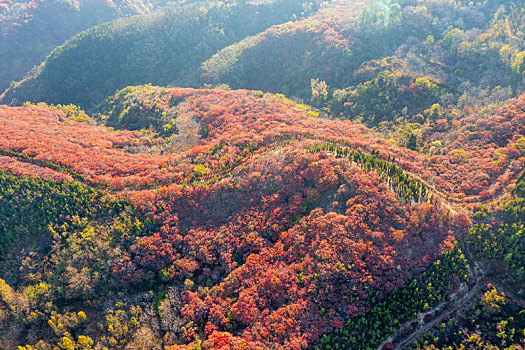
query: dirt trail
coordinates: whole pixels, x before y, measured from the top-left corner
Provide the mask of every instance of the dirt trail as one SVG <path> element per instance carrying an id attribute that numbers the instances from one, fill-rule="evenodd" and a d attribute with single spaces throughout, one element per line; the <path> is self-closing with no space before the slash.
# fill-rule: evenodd
<path id="1" fill-rule="evenodd" d="M 473 269 L 473 276 L 475 284 L 467 293 L 463 298 L 450 302 L 442 312 L 434 317 L 433 320 L 423 325 L 405 337 L 396 345 L 395 349 L 407 349 L 418 339 L 433 328 L 439 324 L 447 317 L 455 312 L 464 308 L 472 304 L 480 294 L 483 287 L 490 283 L 500 291 L 504 292 L 508 298 L 515 302 L 520 303 L 524 300 L 517 296 L 513 291 L 506 287 L 504 283 L 495 276 L 487 275 L 479 270 L 475 261 L 466 247 L 463 246 L 462 249 L 469 264 Z M 469 210 L 466 208 L 466 204 L 475 202 L 485 204 L 499 200 L 508 193 L 505 190 L 507 186 L 502 187 L 494 196 L 482 201 L 460 201 L 456 199 L 447 197 L 432 184 L 422 179 L 416 174 L 406 171 L 409 176 L 420 181 L 427 187 L 429 193 L 439 198 L 441 204 L 455 214 L 462 213 L 469 214 Z M 518 172 L 510 181 L 514 180 L 519 176 Z M 399 330 L 394 333 L 399 334 Z"/>
<path id="2" fill-rule="evenodd" d="M 448 316 L 460 309 L 470 304 L 477 297 L 478 297 L 481 291 L 481 288 L 489 282 L 488 280 L 480 280 L 463 298 L 459 299 L 451 305 L 448 306 L 446 310 L 439 315 L 433 318 L 433 320 L 425 324 L 421 327 L 417 329 L 403 340 L 396 345 L 395 349 L 401 350 L 403 349 L 407 349 L 418 339 L 434 327 L 441 323 Z"/>
<path id="3" fill-rule="evenodd" d="M 472 277 L 475 283 L 462 298 L 449 302 L 442 311 L 429 322 L 424 324 L 400 340 L 396 339 L 396 349 L 400 350 L 407 349 L 416 341 L 425 334 L 441 323 L 446 318 L 454 314 L 455 312 L 463 310 L 468 307 L 477 302 L 485 286 L 492 284 L 499 292 L 504 292 L 507 299 L 519 305 L 525 303 L 524 299 L 516 294 L 515 291 L 508 287 L 502 279 L 491 273 L 478 267 L 468 250 L 463 245 L 462 249 L 469 266 L 471 267 Z M 400 329 L 394 333 L 394 337 L 399 336 Z"/>
<path id="4" fill-rule="evenodd" d="M 178 133 L 172 137 L 169 143 L 172 152 L 179 152 L 187 150 L 198 144 L 201 138 L 200 134 L 201 128 L 202 128 L 195 115 L 196 114 L 190 110 L 189 102 L 183 102 L 176 107 L 176 112 L 178 116 L 176 119 L 176 124 Z"/>
<path id="5" fill-rule="evenodd" d="M 472 305 L 478 300 L 484 287 L 488 284 L 492 284 L 498 291 L 505 293 L 506 298 L 515 303 L 522 303 L 523 299 L 515 295 L 513 291 L 508 288 L 500 281 L 491 276 L 487 276 L 480 279 L 467 293 L 463 298 L 457 300 L 450 305 L 440 314 L 434 317 L 432 321 L 426 323 L 407 336 L 400 342 L 396 345 L 395 349 L 400 350 L 409 349 L 410 345 L 411 345 L 426 333 L 430 331 L 439 324 L 442 323 L 445 318 L 450 316 L 454 313 Z"/>

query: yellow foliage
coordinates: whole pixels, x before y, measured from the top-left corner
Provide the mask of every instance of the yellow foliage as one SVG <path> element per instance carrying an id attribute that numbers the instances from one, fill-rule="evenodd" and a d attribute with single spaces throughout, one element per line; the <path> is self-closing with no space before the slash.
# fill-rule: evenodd
<path id="1" fill-rule="evenodd" d="M 66 350 L 75 350 L 75 345 L 73 341 L 69 338 L 67 337 L 63 337 L 62 340 L 62 348 Z"/>
<path id="2" fill-rule="evenodd" d="M 506 44 L 502 46 L 500 50 L 500 57 L 506 62 L 510 61 L 511 55 L 512 57 L 512 52 L 513 50 L 510 45 Z"/>
<path id="3" fill-rule="evenodd" d="M 50 285 L 46 283 L 40 283 L 36 285 L 32 285 L 28 286 L 24 289 L 22 294 L 27 298 L 30 303 L 34 303 L 38 301 L 39 299 L 44 298 L 50 293 Z"/>
<path id="4" fill-rule="evenodd" d="M 517 53 L 512 57 L 511 62 L 511 67 L 516 74 L 521 74 L 523 71 L 522 66 L 524 62 L 525 56 L 525 51 L 520 51 L 522 52 Z"/>
<path id="5" fill-rule="evenodd" d="M 328 86 L 325 81 L 322 81 L 318 79 L 311 79 L 311 83 L 312 95 L 311 100 L 316 103 L 321 103 L 327 100 L 328 96 Z"/>
<path id="6" fill-rule="evenodd" d="M 305 110 L 305 111 L 309 109 L 309 107 L 305 104 L 297 104 L 296 107 L 301 110 Z"/>
<path id="7" fill-rule="evenodd" d="M 13 310 L 14 310 L 16 303 L 17 296 L 16 295 L 15 291 L 2 279 L 0 279 L 0 298 Z"/>
<path id="8" fill-rule="evenodd" d="M 502 306 L 506 304 L 507 302 L 504 294 L 498 294 L 497 288 L 492 288 L 483 294 L 480 302 L 484 309 L 487 313 L 492 314 L 498 312 Z"/>
<path id="9" fill-rule="evenodd" d="M 452 151 L 452 155 L 455 160 L 458 161 L 465 161 L 469 159 L 469 153 L 466 151 L 462 149 L 456 149 Z"/>
<path id="10" fill-rule="evenodd" d="M 193 170 L 196 175 L 199 176 L 203 176 L 208 173 L 209 169 L 205 166 L 202 164 L 198 164 Z"/>
<path id="11" fill-rule="evenodd" d="M 424 77 L 421 77 L 416 79 L 415 84 L 419 86 L 419 87 L 423 89 L 430 90 L 432 86 L 432 84 L 428 79 Z"/>
<path id="12" fill-rule="evenodd" d="M 78 338 L 77 345 L 80 349 L 84 350 L 88 350 L 92 349 L 94 342 L 90 337 L 81 335 Z"/>
<path id="13" fill-rule="evenodd" d="M 519 151 L 521 152 L 525 152 L 525 137 L 521 137 L 514 143 L 514 147 Z"/>
<path id="14" fill-rule="evenodd" d="M 315 118 L 319 117 L 319 113 L 314 111 L 311 111 L 311 110 L 307 112 L 307 117 L 311 117 Z"/>

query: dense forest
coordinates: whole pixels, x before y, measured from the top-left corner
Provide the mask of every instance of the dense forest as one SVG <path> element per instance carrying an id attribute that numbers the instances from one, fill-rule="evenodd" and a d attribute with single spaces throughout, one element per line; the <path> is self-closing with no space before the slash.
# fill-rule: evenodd
<path id="1" fill-rule="evenodd" d="M 0 1 L 1 59 L 1 79 L 15 79 L 0 97 L 0 265 L 0 348 L 21 350 L 198 349 L 523 349 L 525 345 L 525 67 L 525 5 L 522 1 L 390 0 L 91 1 Z"/>
<path id="2" fill-rule="evenodd" d="M 518 2 L 475 1 L 470 3 L 455 1 L 403 1 L 373 2 L 369 7 L 358 1 L 341 1 L 306 20 L 276 26 L 224 49 L 203 64 L 205 80 L 215 83 L 227 83 L 233 88 L 248 88 L 281 93 L 306 99 L 315 105 L 327 108 L 330 115 L 353 119 L 360 117 L 369 125 L 376 125 L 382 121 L 419 114 L 436 103 L 446 106 L 453 104 L 463 106 L 478 102 L 491 103 L 517 95 L 524 89 L 523 60 L 525 56 L 524 27 L 524 8 L 517 6 Z M 258 60 L 261 54 L 268 58 Z"/>
<path id="3" fill-rule="evenodd" d="M 1 0 L 0 5 L 0 58 L 0 90 L 6 89 L 12 81 L 20 81 L 32 67 L 38 64 L 57 46 L 62 44 L 73 35 L 94 25 L 117 18 L 122 17 L 148 13 L 165 4 L 166 0 L 141 0 L 91 1 L 84 0 L 76 1 L 64 1 L 42 0 L 38 1 L 16 0 Z"/>
<path id="4" fill-rule="evenodd" d="M 3 100 L 4 102 L 23 101 L 62 103 L 74 103 L 84 108 L 90 108 L 115 91 L 128 85 L 151 83 L 159 85 L 191 86 L 199 82 L 199 65 L 221 48 L 261 31 L 273 24 L 284 22 L 305 12 L 314 11 L 318 6 L 315 1 L 308 7 L 303 6 L 304 0 L 278 0 L 253 3 L 249 1 L 193 2 L 168 6 L 148 14 L 105 23 L 82 32 L 52 51 L 42 64 L 36 66 L 22 81 L 11 86 Z"/>

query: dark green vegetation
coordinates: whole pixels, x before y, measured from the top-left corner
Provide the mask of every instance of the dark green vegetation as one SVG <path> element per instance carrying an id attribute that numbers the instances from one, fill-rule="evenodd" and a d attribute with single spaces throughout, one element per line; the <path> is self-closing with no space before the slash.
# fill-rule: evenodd
<path id="1" fill-rule="evenodd" d="M 463 312 L 456 312 L 430 332 L 425 334 L 413 345 L 411 349 L 426 349 L 430 350 L 441 349 L 449 349 L 449 344 L 454 344 L 459 349 L 520 349 L 523 345 L 523 340 L 525 336 L 525 309 L 523 304 L 518 305 L 514 299 L 490 284 L 484 289 L 484 293 L 476 298 L 472 306 Z"/>
<path id="2" fill-rule="evenodd" d="M 54 50 L 40 66 L 34 68 L 22 83 L 8 90 L 2 101 L 5 103 L 30 101 L 68 104 L 73 103 L 89 109 L 117 90 L 129 85 L 148 83 L 183 86 L 199 84 L 200 64 L 223 47 L 263 30 L 269 26 L 288 20 L 295 14 L 300 15 L 303 10 L 303 0 L 279 0 L 252 4 L 250 1 L 198 2 L 177 6 L 170 6 L 147 15 L 122 19 L 91 28 L 79 34 Z M 315 11 L 315 5 L 308 11 Z"/>
<path id="3" fill-rule="evenodd" d="M 0 190 L 2 201 L 0 212 L 2 218 L 0 250 L 2 257 L 9 251 L 13 242 L 21 239 L 40 238 L 32 235 L 46 230 L 48 225 L 52 222 L 57 222 L 59 218 L 67 215 L 74 216 L 88 217 L 93 215 L 92 211 L 97 205 L 94 200 L 98 195 L 96 191 L 84 187 L 78 183 L 60 183 L 35 179 L 20 179 L 14 176 L 0 172 Z"/>
<path id="4" fill-rule="evenodd" d="M 87 300 L 106 295 L 115 288 L 111 279 L 111 265 L 106 262 L 120 255 L 122 247 L 129 246 L 137 236 L 145 234 L 145 225 L 135 217 L 128 201 L 113 198 L 76 182 L 61 182 L 31 178 L 20 178 L 0 171 L 0 267 L 2 274 L 0 281 L 0 319 L 3 325 L 0 333 L 2 348 L 15 348 L 17 344 L 10 342 L 22 328 L 32 332 L 40 332 L 44 324 L 48 324 L 53 335 L 48 335 L 59 344 L 77 343 L 84 350 L 89 339 L 79 334 L 85 326 L 86 315 L 82 310 L 61 310 L 58 305 Z M 108 347 L 113 345 L 109 336 L 105 341 Z M 102 307 L 95 302 L 90 309 Z"/>
<path id="5" fill-rule="evenodd" d="M 52 50 L 77 33 L 90 27 L 116 18 L 148 13 L 153 9 L 165 4 L 165 0 L 130 0 L 100 1 L 83 0 L 77 1 L 61 1 L 45 0 L 39 1 L 17 0 L 1 0 L 0 5 L 0 65 L 0 90 L 2 91 L 9 87 L 10 81 L 19 81 L 35 65 L 40 64 Z"/>
<path id="6" fill-rule="evenodd" d="M 391 292 L 386 299 L 375 302 L 374 293 L 371 292 L 374 304 L 369 312 L 348 321 L 345 326 L 327 335 L 323 336 L 319 345 L 313 349 L 375 349 L 393 333 L 409 321 L 414 321 L 419 312 L 427 312 L 437 305 L 448 300 L 458 282 L 465 283 L 468 277 L 468 264 L 460 249 L 456 246 L 440 260 L 435 263 L 424 272 L 419 280 L 413 280 L 404 288 Z"/>
<path id="7" fill-rule="evenodd" d="M 13 175 L 0 171 L 0 196 L 1 200 L 0 213 L 2 219 L 0 230 L 1 235 L 0 248 L 0 255 L 2 263 L 3 278 L 16 285 L 20 282 L 17 271 L 12 269 L 11 263 L 6 266 L 5 262 L 21 261 L 25 252 L 33 251 L 43 254 L 48 254 L 54 240 L 58 234 L 55 230 L 67 230 L 69 226 L 81 225 L 91 225 L 98 221 L 107 223 L 112 217 L 116 217 L 130 206 L 126 200 L 114 200 L 100 192 L 76 182 L 61 182 L 31 178 L 19 178 Z"/>
<path id="8" fill-rule="evenodd" d="M 467 242 L 478 259 L 492 264 L 493 273 L 503 273 L 503 277 L 518 289 L 522 289 L 525 284 L 525 209 L 524 172 L 518 179 L 515 189 L 513 191 L 513 198 L 500 205 L 500 207 L 492 211 L 482 208 L 473 215 L 477 222 L 470 228 L 467 238 Z"/>

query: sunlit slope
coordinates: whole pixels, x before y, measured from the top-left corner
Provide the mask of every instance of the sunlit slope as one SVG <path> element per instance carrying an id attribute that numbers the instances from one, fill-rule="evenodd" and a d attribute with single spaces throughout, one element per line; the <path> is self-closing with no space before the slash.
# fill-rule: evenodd
<path id="1" fill-rule="evenodd" d="M 97 1 L 86 0 L 74 1 L 59 1 L 47 0 L 35 2 L 36 1 L 15 0 L 17 1 L 0 1 L 0 63 L 0 90 L 5 90 L 9 85 L 11 81 L 19 81 L 30 71 L 33 66 L 42 62 L 55 47 L 62 44 L 72 36 L 90 27 L 116 18 L 148 13 L 165 4 L 166 0 L 131 0 Z"/>
<path id="2" fill-rule="evenodd" d="M 201 63 L 223 47 L 263 30 L 269 26 L 290 19 L 293 14 L 300 16 L 304 9 L 302 0 L 283 1 L 283 0 L 253 4 L 249 2 L 196 2 L 186 5 L 169 7 L 151 14 L 124 19 L 94 27 L 78 35 L 57 49 L 19 85 L 8 90 L 2 100 L 3 103 L 22 102 L 27 100 L 35 102 L 72 103 L 78 104 L 87 109 L 118 89 L 131 84 L 152 83 L 162 85 L 170 84 L 180 86 L 194 85 L 199 83 L 200 67 Z M 305 10 L 315 11 L 315 7 Z"/>
<path id="3" fill-rule="evenodd" d="M 223 49 L 203 64 L 204 81 L 213 84 L 225 83 L 234 88 L 258 89 L 304 99 L 320 106 L 328 106 L 333 115 L 348 118 L 363 117 L 363 121 L 371 125 L 400 116 L 404 106 L 415 114 L 437 102 L 447 104 L 460 102 L 468 104 L 489 97 L 487 103 L 502 98 L 502 94 L 514 97 L 524 89 L 523 59 L 525 55 L 523 10 L 521 1 L 445 2 L 430 0 L 418 1 L 412 0 L 380 1 L 357 1 L 342 0 L 334 2 L 314 16 L 305 20 L 278 25 Z M 411 99 L 413 92 L 407 89 L 420 76 L 434 82 L 442 88 L 437 97 L 422 101 Z M 326 96 L 313 95 L 312 78 L 327 83 Z M 498 88 L 509 89 L 498 91 L 499 95 L 492 91 Z M 351 108 L 342 108 L 346 101 Z"/>

